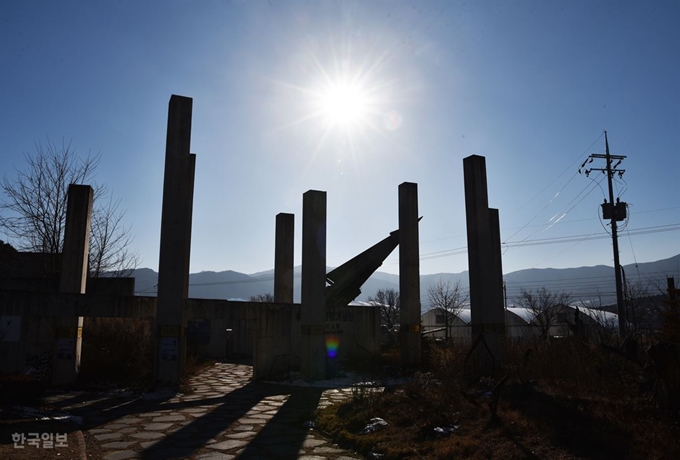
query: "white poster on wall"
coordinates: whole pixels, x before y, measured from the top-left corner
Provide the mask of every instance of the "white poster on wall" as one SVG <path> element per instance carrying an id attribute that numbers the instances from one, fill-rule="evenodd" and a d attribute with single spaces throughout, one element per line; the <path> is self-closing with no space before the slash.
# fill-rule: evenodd
<path id="1" fill-rule="evenodd" d="M 57 359 L 69 359 L 73 358 L 74 344 L 75 339 L 67 338 L 59 338 L 57 342 Z"/>
<path id="2" fill-rule="evenodd" d="M 177 361 L 178 338 L 161 338 L 161 359 L 167 361 Z"/>

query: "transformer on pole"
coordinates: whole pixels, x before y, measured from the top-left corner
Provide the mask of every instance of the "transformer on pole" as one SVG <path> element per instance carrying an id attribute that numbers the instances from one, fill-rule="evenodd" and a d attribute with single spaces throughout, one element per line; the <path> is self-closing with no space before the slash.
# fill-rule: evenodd
<path id="1" fill-rule="evenodd" d="M 609 203 L 606 199 L 602 205 L 603 219 L 609 219 L 611 223 L 616 288 L 617 308 L 619 319 L 619 332 L 621 337 L 625 337 L 627 333 L 627 314 L 623 298 L 623 288 L 619 257 L 617 222 L 625 220 L 627 215 L 627 203 L 619 201 L 618 197 L 614 203 L 614 197 L 612 180 L 614 175 L 617 174 L 622 177 L 626 170 L 622 169 L 616 169 L 619 164 L 626 158 L 625 156 L 611 155 L 609 151 L 607 132 L 604 130 L 605 142 L 605 154 L 592 154 L 584 162 L 579 169 L 579 174 L 587 163 L 591 163 L 595 159 L 605 159 L 606 163 L 605 168 L 591 168 L 583 170 L 587 178 L 592 171 L 599 171 L 607 175 L 609 194 Z M 612 166 L 613 160 L 617 162 Z"/>

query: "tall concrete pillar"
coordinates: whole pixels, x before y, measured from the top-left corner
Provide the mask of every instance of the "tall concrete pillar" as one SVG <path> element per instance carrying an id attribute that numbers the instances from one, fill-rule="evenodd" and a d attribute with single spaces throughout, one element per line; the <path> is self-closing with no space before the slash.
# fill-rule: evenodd
<path id="1" fill-rule="evenodd" d="M 184 370 L 185 356 L 186 300 L 188 296 L 188 289 L 195 162 L 195 154 L 190 154 L 192 107 L 192 98 L 173 95 L 170 100 L 169 106 L 163 196 L 156 322 L 155 327 L 156 341 L 155 379 L 158 386 L 167 386 L 176 387 Z"/>
<path id="2" fill-rule="evenodd" d="M 274 279 L 274 301 L 277 303 L 293 303 L 294 269 L 294 214 L 280 213 L 276 217 L 275 256 Z"/>
<path id="3" fill-rule="evenodd" d="M 93 189 L 88 185 L 80 185 L 70 184 L 68 190 L 67 213 L 65 225 L 64 242 L 61 264 L 60 281 L 60 292 L 85 294 L 88 268 L 89 242 L 93 201 Z M 57 386 L 69 385 L 75 382 L 79 371 L 81 358 L 83 317 L 61 317 L 57 318 L 57 338 L 53 368 L 52 383 Z"/>
<path id="4" fill-rule="evenodd" d="M 484 339 L 492 356 L 480 358 L 478 370 L 486 374 L 491 370 L 490 366 L 501 357 L 500 351 L 499 336 L 505 335 L 505 318 L 503 304 L 499 222 L 497 210 L 489 210 L 488 199 L 485 157 L 474 155 L 464 159 L 464 172 L 470 291 L 470 300 L 472 331 L 472 338 L 475 342 L 481 335 Z M 479 347 L 482 352 L 487 347 Z"/>
<path id="5" fill-rule="evenodd" d="M 300 362 L 302 378 L 308 381 L 324 379 L 326 375 L 326 354 L 324 333 L 326 316 L 326 219 L 327 212 L 326 199 L 326 192 L 310 190 L 303 195 L 302 238 L 301 322 L 301 351 Z"/>
<path id="6" fill-rule="evenodd" d="M 407 367 L 413 368 L 421 365 L 421 319 L 419 257 L 418 203 L 417 184 L 405 182 L 399 185 L 399 277 L 400 299 L 400 335 L 402 364 Z"/>

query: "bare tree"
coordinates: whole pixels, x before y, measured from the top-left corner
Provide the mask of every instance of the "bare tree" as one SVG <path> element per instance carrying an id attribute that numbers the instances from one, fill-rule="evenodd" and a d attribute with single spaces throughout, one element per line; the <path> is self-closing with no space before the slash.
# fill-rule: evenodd
<path id="1" fill-rule="evenodd" d="M 273 303 L 274 301 L 274 296 L 270 293 L 265 293 L 267 294 L 262 294 L 252 295 L 249 297 L 249 301 L 252 302 L 264 302 Z"/>
<path id="2" fill-rule="evenodd" d="M 115 272 L 117 276 L 130 276 L 139 263 L 137 253 L 130 248 L 133 240 L 129 227 L 124 227 L 123 220 L 126 211 L 119 211 L 120 199 L 114 200 L 110 195 L 107 203 L 101 207 L 95 208 L 92 216 L 89 261 L 90 276 L 98 277 L 107 272 Z"/>
<path id="3" fill-rule="evenodd" d="M 468 294 L 463 290 L 459 280 L 452 288 L 450 280 L 446 281 L 440 278 L 437 283 L 428 287 L 428 298 L 431 309 L 435 310 L 437 315 L 442 315 L 445 328 L 445 337 L 448 342 L 450 336 L 450 329 L 456 316 L 459 314 L 468 299 Z"/>
<path id="4" fill-rule="evenodd" d="M 370 296 L 368 299 L 369 302 L 373 302 L 380 305 L 381 317 L 381 324 L 386 325 L 390 331 L 399 323 L 400 297 L 399 291 L 392 288 L 386 289 L 379 289 L 375 296 Z"/>
<path id="5" fill-rule="evenodd" d="M 558 317 L 561 307 L 569 305 L 572 299 L 570 293 L 562 292 L 552 292 L 543 287 L 535 291 L 522 289 L 520 295 L 517 299 L 517 304 L 521 307 L 526 308 L 533 316 L 533 321 L 539 331 L 542 338 L 547 339 L 551 328 L 558 323 Z"/>
<path id="6" fill-rule="evenodd" d="M 77 156 L 70 143 L 64 143 L 60 148 L 48 140 L 46 144 L 36 143 L 36 153 L 24 155 L 27 165 L 25 170 L 16 169 L 17 175 L 13 180 L 4 175 L 1 186 L 4 196 L 0 202 L 0 230 L 7 235 L 19 250 L 43 253 L 58 253 L 62 252 L 67 206 L 67 196 L 69 184 L 90 184 L 101 158 L 100 154 L 93 156 L 89 155 L 83 159 Z M 137 254 L 129 249 L 133 239 L 129 228 L 123 225 L 124 212 L 118 210 L 121 201 L 112 199 L 105 185 L 92 184 L 94 189 L 94 204 L 91 230 L 89 268 L 92 276 L 99 276 L 106 272 L 116 272 L 123 277 L 129 275 L 138 263 Z"/>

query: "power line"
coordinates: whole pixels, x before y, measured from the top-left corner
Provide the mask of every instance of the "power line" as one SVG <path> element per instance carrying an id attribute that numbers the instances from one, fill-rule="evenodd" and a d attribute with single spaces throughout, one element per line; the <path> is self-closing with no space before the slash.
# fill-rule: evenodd
<path id="1" fill-rule="evenodd" d="M 540 266 L 545 263 L 566 252 L 569 251 L 578 245 L 587 240 L 587 237 L 584 237 L 584 238 L 577 241 L 577 242 L 563 250 L 547 258 L 536 264 L 536 266 Z"/>
<path id="2" fill-rule="evenodd" d="M 561 237 L 557 237 L 540 239 L 536 239 L 524 242 L 524 241 L 512 243 L 504 243 L 512 247 L 519 247 L 539 245 L 565 243 L 578 241 L 582 238 L 590 240 L 601 239 L 605 239 L 609 238 L 609 235 L 603 235 L 599 233 L 591 233 L 589 234 L 585 234 Z M 680 230 L 680 223 L 674 223 L 665 225 L 649 227 L 645 227 L 638 229 L 630 230 L 630 235 L 637 235 L 675 231 Z"/>
<path id="3" fill-rule="evenodd" d="M 574 243 L 579 244 L 587 240 L 592 240 L 609 238 L 609 235 L 603 235 L 599 233 L 584 234 L 531 240 L 512 243 L 504 243 L 511 247 L 520 247 L 555 244 Z M 660 233 L 680 230 L 680 223 L 674 223 L 665 225 L 645 227 L 632 230 L 627 230 L 629 236 L 634 236 L 648 234 Z M 467 247 L 465 246 L 427 253 L 420 256 L 420 260 L 423 261 L 439 258 L 465 254 L 467 253 Z M 205 283 L 190 283 L 189 286 L 202 286 L 221 285 L 242 284 L 273 281 L 274 277 L 269 276 L 245 280 L 213 282 Z M 385 264 L 399 264 L 399 259 L 390 260 Z M 301 277 L 301 273 L 295 273 L 293 277 L 297 278 Z"/>
<path id="4" fill-rule="evenodd" d="M 552 225 L 563 224 L 568 224 L 589 221 L 597 220 L 601 221 L 601 218 L 585 218 L 581 219 L 577 219 L 564 221 L 563 219 L 558 222 L 556 222 Z M 643 214 L 673 210 L 680 209 L 680 206 L 676 206 L 674 207 L 670 207 L 636 212 L 636 214 Z M 446 237 L 422 241 L 421 243 L 428 243 L 446 240 L 447 239 L 462 238 L 466 236 L 465 234 L 459 234 Z M 503 230 L 508 231 L 524 228 L 529 228 L 542 227 L 546 225 L 545 223 L 541 224 L 527 225 L 523 227 L 503 227 Z M 338 257 L 332 257 L 335 258 L 340 258 Z"/>
<path id="5" fill-rule="evenodd" d="M 576 242 L 580 243 L 587 240 L 606 239 L 610 235 L 603 235 L 599 233 L 584 234 L 540 239 L 510 243 L 504 243 L 511 247 L 520 247 L 540 245 L 570 243 Z M 680 223 L 674 223 L 665 225 L 639 228 L 628 232 L 632 235 L 638 235 L 676 231 L 680 230 Z M 421 255 L 420 260 L 428 260 L 445 257 L 460 255 L 467 253 L 467 247 L 458 247 L 434 252 Z M 390 264 L 398 264 L 398 258 L 385 263 Z"/>
<path id="6" fill-rule="evenodd" d="M 539 196 L 546 190 L 550 187 L 561 177 L 568 171 L 572 169 L 573 167 L 602 137 L 604 134 L 604 130 L 598 138 L 593 141 L 579 156 L 552 181 L 545 187 L 533 197 L 524 204 L 508 215 L 503 217 L 506 219 L 510 217 L 522 209 L 532 201 Z M 558 192 L 558 195 L 575 176 L 575 174 Z M 533 219 L 531 220 L 535 219 L 536 215 Z"/>
<path id="7" fill-rule="evenodd" d="M 548 230 L 563 219 L 571 210 L 588 196 L 594 189 L 594 186 L 589 190 L 572 206 L 565 212 L 563 211 L 568 207 L 586 191 L 592 184 L 585 187 L 581 192 L 566 205 L 556 214 L 547 221 L 549 222 L 543 225 L 546 226 L 543 230 L 539 229 L 529 235 L 523 239 L 518 242 L 525 242 L 530 239 L 534 235 L 542 233 Z M 506 245 L 506 254 L 510 246 L 508 245 L 513 243 L 507 241 L 507 240 L 502 244 Z M 556 218 L 559 214 L 559 217 L 554 222 L 550 222 Z M 596 185 L 599 185 L 599 182 L 596 182 Z M 515 235 L 518 233 L 516 231 Z"/>
<path id="8" fill-rule="evenodd" d="M 576 172 L 569 180 L 549 201 L 546 205 L 544 205 L 542 209 L 537 213 L 523 226 L 518 229 L 514 234 L 509 237 L 512 238 L 519 233 L 530 224 L 558 197 L 561 192 L 571 181 L 576 176 Z"/>

